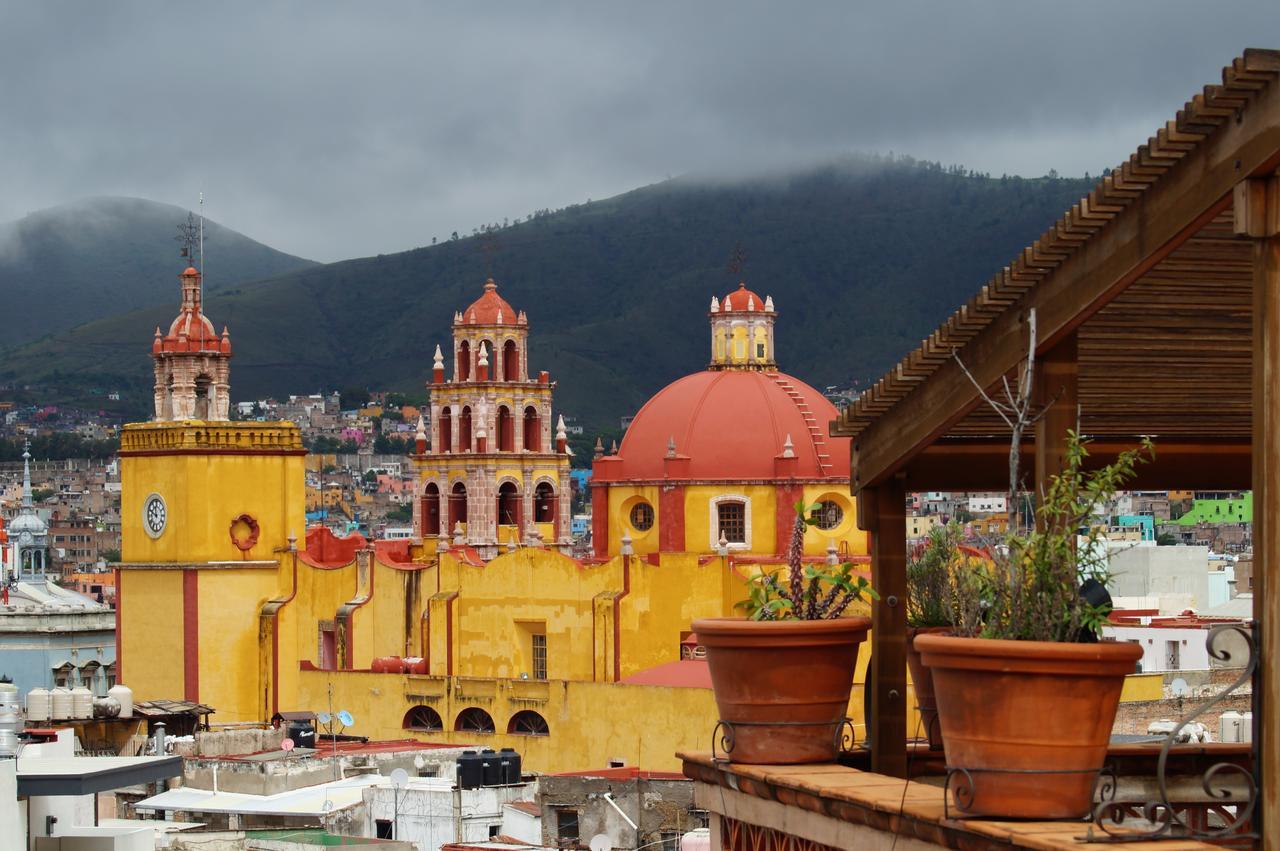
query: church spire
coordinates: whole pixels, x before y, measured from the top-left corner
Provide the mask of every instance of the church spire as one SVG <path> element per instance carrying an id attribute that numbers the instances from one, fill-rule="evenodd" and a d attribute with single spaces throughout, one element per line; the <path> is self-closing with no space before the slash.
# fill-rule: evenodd
<path id="1" fill-rule="evenodd" d="M 22 456 L 24 461 L 22 507 L 29 508 L 33 507 L 32 496 L 32 491 L 30 467 L 30 441 L 28 437 L 24 444 L 24 451 Z"/>

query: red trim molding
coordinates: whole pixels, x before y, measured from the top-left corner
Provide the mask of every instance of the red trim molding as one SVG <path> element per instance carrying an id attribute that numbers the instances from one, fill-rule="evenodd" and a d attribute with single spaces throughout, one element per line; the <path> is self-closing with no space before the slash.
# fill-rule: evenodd
<path id="1" fill-rule="evenodd" d="M 193 702 L 199 702 L 199 636 L 198 571 L 184 571 L 182 575 L 183 595 L 183 645 L 184 699 Z"/>

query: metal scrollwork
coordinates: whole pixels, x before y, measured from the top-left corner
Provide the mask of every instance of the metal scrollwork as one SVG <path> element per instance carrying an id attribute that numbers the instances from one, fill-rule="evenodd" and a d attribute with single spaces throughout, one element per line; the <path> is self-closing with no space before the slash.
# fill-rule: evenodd
<path id="1" fill-rule="evenodd" d="M 1214 764 L 1203 773 L 1200 783 L 1204 793 L 1218 804 L 1213 808 L 1224 823 L 1220 826 L 1192 823 L 1184 807 L 1180 808 L 1171 801 L 1167 768 L 1170 751 L 1190 724 L 1224 702 L 1227 697 L 1253 679 L 1258 666 L 1258 649 L 1253 634 L 1256 622 L 1245 625 L 1220 625 L 1211 629 L 1205 641 L 1210 657 L 1223 662 L 1232 662 L 1232 654 L 1229 648 L 1218 644 L 1219 639 L 1228 633 L 1238 634 L 1248 648 L 1248 657 L 1241 673 L 1229 687 L 1195 708 L 1164 739 L 1157 763 L 1158 800 L 1143 803 L 1116 801 L 1114 784 L 1109 798 L 1105 797 L 1096 805 L 1088 833 L 1082 839 L 1093 842 L 1127 842 L 1157 839 L 1191 839 L 1209 842 L 1261 838 L 1257 830 L 1249 830 L 1257 804 L 1258 785 L 1254 773 L 1239 765 L 1227 762 Z M 1257 760 L 1257 736 L 1254 736 L 1254 766 Z M 1238 784 L 1228 783 L 1232 779 L 1243 782 L 1243 795 Z M 1130 816 L 1135 817 L 1135 825 L 1124 824 Z"/>
<path id="2" fill-rule="evenodd" d="M 962 768 L 954 768 L 948 767 L 944 787 L 944 816 L 948 819 L 952 818 L 949 808 L 950 801 L 954 800 L 956 806 L 962 813 L 972 810 L 974 798 L 974 783 L 972 775 L 969 770 Z"/>
<path id="3" fill-rule="evenodd" d="M 837 753 L 849 752 L 856 743 L 856 732 L 851 719 L 846 717 L 835 721 L 805 722 L 747 722 L 743 721 L 733 722 L 719 720 L 713 731 L 712 740 L 712 759 L 720 761 L 727 761 L 735 746 L 736 727 L 832 727 L 832 740 Z"/>

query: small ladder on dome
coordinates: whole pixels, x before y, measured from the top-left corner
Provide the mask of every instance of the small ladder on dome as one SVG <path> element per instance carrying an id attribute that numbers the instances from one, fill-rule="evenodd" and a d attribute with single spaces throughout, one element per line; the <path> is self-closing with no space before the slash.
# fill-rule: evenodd
<path id="1" fill-rule="evenodd" d="M 834 471 L 834 466 L 831 461 L 831 457 L 827 450 L 826 433 L 820 426 L 815 415 L 807 403 L 803 395 L 788 381 L 777 373 L 768 373 L 769 377 L 790 397 L 803 417 L 816 453 L 819 466 L 824 475 L 831 475 Z"/>

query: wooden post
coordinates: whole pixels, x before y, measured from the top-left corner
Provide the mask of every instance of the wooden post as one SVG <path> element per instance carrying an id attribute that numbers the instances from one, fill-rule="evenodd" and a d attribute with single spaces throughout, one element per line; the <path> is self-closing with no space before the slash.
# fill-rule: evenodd
<path id="1" fill-rule="evenodd" d="M 1037 409 L 1048 406 L 1035 425 L 1035 463 L 1034 494 L 1038 505 L 1050 484 L 1050 479 L 1064 470 L 1068 430 L 1078 429 L 1078 359 L 1077 334 L 1073 331 L 1052 349 L 1038 358 L 1035 380 L 1035 405 Z"/>
<path id="2" fill-rule="evenodd" d="M 872 584 L 880 598 L 872 603 L 872 656 L 867 687 L 872 690 L 868 728 L 872 743 L 871 770 L 889 776 L 906 777 L 906 723 L 907 711 L 906 688 L 906 529 L 905 490 L 902 478 L 894 478 L 879 487 L 862 491 L 860 502 L 866 501 L 873 515 Z"/>
<path id="3" fill-rule="evenodd" d="M 1254 618 L 1259 624 L 1256 638 L 1261 656 L 1258 685 L 1254 693 L 1254 713 L 1260 715 L 1258 738 L 1260 802 L 1257 812 L 1266 851 L 1280 851 L 1280 834 L 1273 826 L 1280 825 L 1280 696 L 1280 679 L 1270 660 L 1280 658 L 1280 225 L 1280 178 L 1243 181 L 1235 191 L 1235 232 L 1255 239 L 1253 267 L 1253 441 L 1252 462 L 1254 573 Z"/>

